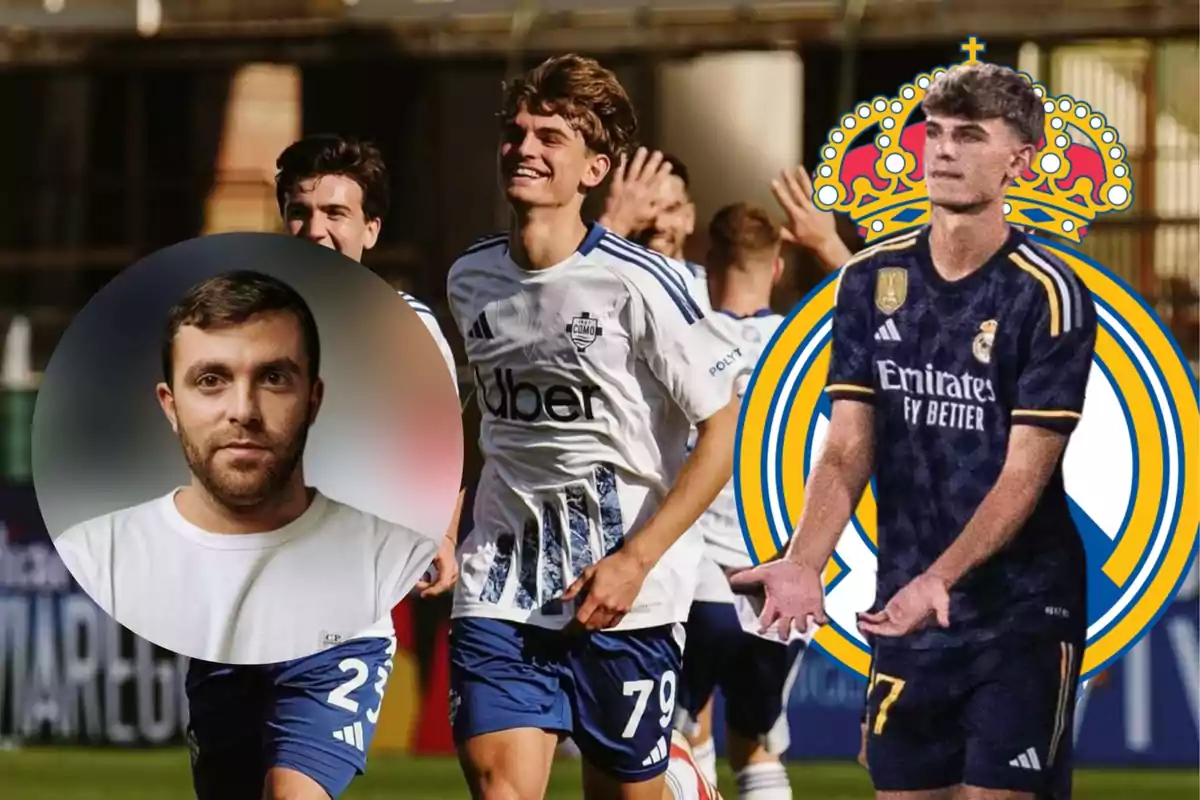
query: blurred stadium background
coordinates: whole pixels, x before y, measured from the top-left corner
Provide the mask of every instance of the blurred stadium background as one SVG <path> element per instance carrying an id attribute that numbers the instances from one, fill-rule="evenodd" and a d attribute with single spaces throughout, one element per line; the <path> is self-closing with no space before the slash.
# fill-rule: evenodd
<path id="1" fill-rule="evenodd" d="M 858 99 L 886 94 L 922 69 L 959 60 L 958 43 L 973 33 L 988 43 L 985 59 L 1024 69 L 1056 91 L 1085 98 L 1117 124 L 1134 166 L 1135 202 L 1127 211 L 1099 219 L 1081 247 L 1134 285 L 1169 325 L 1193 366 L 1200 355 L 1198 296 L 1200 285 L 1200 2 L 1193 0 L 759 0 L 528 0 L 0 0 L 0 331 L 5 331 L 0 504 L 0 799 L 189 797 L 181 660 L 121 631 L 74 588 L 43 531 L 30 480 L 29 427 L 38 376 L 73 315 L 116 273 L 147 253 L 203 233 L 279 229 L 272 184 L 275 154 L 303 133 L 332 131 L 371 137 L 381 145 L 394 176 L 395 205 L 367 265 L 445 314 L 445 270 L 461 247 L 504 224 L 504 208 L 494 184 L 494 112 L 502 78 L 554 52 L 594 54 L 618 72 L 638 107 L 644 142 L 679 154 L 691 169 L 700 230 L 717 206 L 742 198 L 772 206 L 768 182 L 778 170 L 803 161 L 811 166 L 829 125 Z M 1078 714 L 1079 798 L 1196 798 L 1200 693 L 1197 581 L 1194 572 L 1158 628 L 1092 688 Z M 446 603 L 405 603 L 394 613 L 401 645 L 368 772 L 347 797 L 464 797 L 446 721 Z M 791 689 L 792 767 L 796 798 L 869 797 L 867 776 L 853 764 L 861 689 L 857 681 L 814 653 Z M 798 300 L 820 277 L 816 264 L 797 254 L 777 299 L 781 310 Z M 557 770 L 552 797 L 579 797 L 578 770 L 568 760 Z M 468 440 L 477 432 L 471 403 L 466 420 Z"/>

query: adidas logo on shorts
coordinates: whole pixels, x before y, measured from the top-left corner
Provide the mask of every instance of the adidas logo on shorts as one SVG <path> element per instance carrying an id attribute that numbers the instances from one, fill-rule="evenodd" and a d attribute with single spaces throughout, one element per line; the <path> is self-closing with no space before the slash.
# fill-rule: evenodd
<path id="1" fill-rule="evenodd" d="M 1041 766 L 1035 749 L 1031 747 L 1024 752 L 1009 762 L 1010 766 L 1022 769 L 1037 771 L 1041 771 Z"/>

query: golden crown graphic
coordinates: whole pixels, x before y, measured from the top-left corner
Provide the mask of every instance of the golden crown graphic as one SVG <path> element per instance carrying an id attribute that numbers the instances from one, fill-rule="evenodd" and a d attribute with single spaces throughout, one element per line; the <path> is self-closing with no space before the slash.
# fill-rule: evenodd
<path id="1" fill-rule="evenodd" d="M 931 208 L 923 176 L 924 124 L 904 125 L 918 107 L 935 79 L 948 69 L 939 67 L 902 86 L 896 98 L 879 97 L 861 104 L 828 133 L 814 181 L 814 199 L 819 208 L 847 213 L 859 226 L 867 244 L 927 223 Z M 1133 200 L 1131 172 L 1116 130 L 1108 125 L 1103 115 L 1069 96 L 1056 97 L 1025 73 L 1020 73 L 1044 100 L 1045 118 L 1044 138 L 1028 170 L 1006 192 L 1005 213 L 1011 223 L 1080 242 L 1087 227 L 1098 215 L 1127 208 Z M 968 55 L 962 64 L 980 63 L 976 55 L 987 47 L 972 36 L 959 47 Z M 874 130 L 874 143 L 858 142 Z"/>

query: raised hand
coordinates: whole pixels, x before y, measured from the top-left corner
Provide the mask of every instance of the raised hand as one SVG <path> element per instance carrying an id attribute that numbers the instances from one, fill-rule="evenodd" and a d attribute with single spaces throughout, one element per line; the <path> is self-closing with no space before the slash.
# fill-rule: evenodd
<path id="1" fill-rule="evenodd" d="M 662 152 L 640 147 L 630 160 L 622 153 L 614 172 L 604 211 L 598 221 L 606 228 L 621 236 L 628 237 L 650 227 L 658 214 L 661 195 L 661 184 L 671 173 L 671 164 L 665 160 Z"/>
<path id="2" fill-rule="evenodd" d="M 813 202 L 813 186 L 804 167 L 800 165 L 793 170 L 785 170 L 771 184 L 772 192 L 785 214 L 787 221 L 781 232 L 783 240 L 810 250 L 831 270 L 838 269 L 851 257 L 851 253 L 841 240 L 837 232 L 835 214 L 819 209 Z"/>

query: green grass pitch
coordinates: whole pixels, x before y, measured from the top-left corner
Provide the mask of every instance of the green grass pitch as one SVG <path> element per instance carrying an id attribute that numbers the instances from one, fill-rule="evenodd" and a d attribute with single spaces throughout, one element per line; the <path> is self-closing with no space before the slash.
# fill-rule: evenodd
<path id="1" fill-rule="evenodd" d="M 35 748 L 0 752 L 0 799 L 12 800 L 189 800 L 192 796 L 185 750 L 103 750 Z M 371 758 L 367 775 L 357 779 L 343 800 L 452 800 L 468 797 L 456 762 L 451 758 L 430 757 L 414 758 L 376 756 Z M 1200 774 L 1193 770 L 1088 770 L 1077 770 L 1074 800 L 1127 800 L 1140 797 L 1156 800 L 1195 800 L 1200 794 Z M 788 766 L 796 800 L 855 800 L 873 797 L 868 779 L 858 765 L 843 763 L 795 762 Z M 577 762 L 560 759 L 556 764 L 547 800 L 579 800 L 580 790 Z M 722 761 L 721 784 L 728 800 L 735 800 L 732 777 Z"/>

